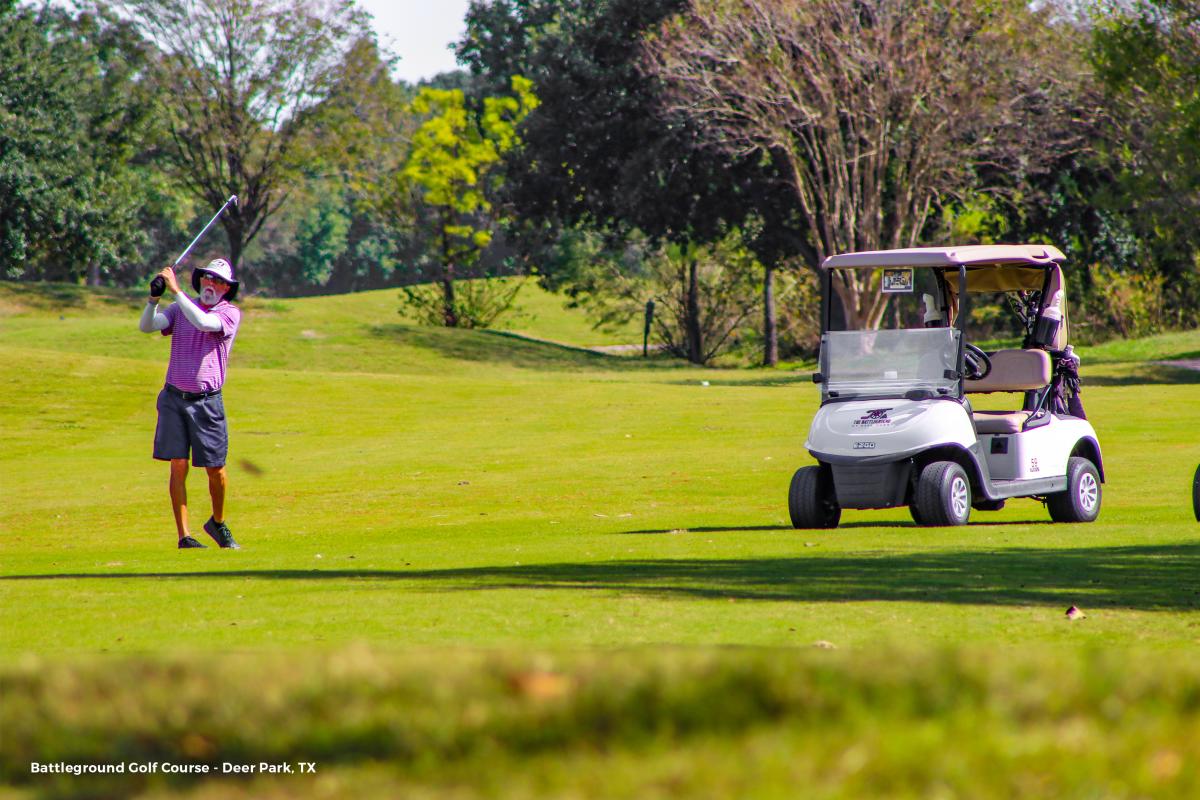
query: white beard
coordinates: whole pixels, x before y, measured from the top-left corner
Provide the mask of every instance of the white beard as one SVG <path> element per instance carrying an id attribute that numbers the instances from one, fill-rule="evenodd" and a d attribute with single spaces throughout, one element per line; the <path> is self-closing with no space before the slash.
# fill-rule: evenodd
<path id="1" fill-rule="evenodd" d="M 213 306 L 220 300 L 221 296 L 213 288 L 206 287 L 201 290 L 200 297 L 202 303 L 209 306 Z"/>

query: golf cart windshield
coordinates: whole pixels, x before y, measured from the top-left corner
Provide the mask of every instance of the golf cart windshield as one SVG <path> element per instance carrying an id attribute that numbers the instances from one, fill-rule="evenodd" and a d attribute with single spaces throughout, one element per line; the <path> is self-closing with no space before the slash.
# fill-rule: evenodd
<path id="1" fill-rule="evenodd" d="M 824 376 L 823 388 L 827 397 L 845 398 L 860 397 L 901 397 L 913 392 L 927 393 L 931 396 L 957 396 L 959 389 L 957 374 L 960 331 L 952 328 L 900 330 L 829 331 L 822 336 L 821 371 Z"/>

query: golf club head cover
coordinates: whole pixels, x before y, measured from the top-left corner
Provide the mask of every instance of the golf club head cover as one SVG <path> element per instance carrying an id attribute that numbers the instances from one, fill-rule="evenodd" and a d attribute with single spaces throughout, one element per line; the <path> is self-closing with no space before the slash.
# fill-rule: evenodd
<path id="1" fill-rule="evenodd" d="M 156 298 L 162 296 L 166 288 L 164 279 L 161 275 L 155 277 L 150 283 L 150 292 L 151 296 Z"/>

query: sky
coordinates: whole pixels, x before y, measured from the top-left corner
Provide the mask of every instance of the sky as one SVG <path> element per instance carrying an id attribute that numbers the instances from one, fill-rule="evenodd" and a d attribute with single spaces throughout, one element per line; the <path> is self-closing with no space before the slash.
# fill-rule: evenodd
<path id="1" fill-rule="evenodd" d="M 374 25 L 379 42 L 401 58 L 393 76 L 411 83 L 459 68 L 448 46 L 460 38 L 465 29 L 464 20 L 469 0 L 358 0 L 358 5 L 374 15 Z"/>

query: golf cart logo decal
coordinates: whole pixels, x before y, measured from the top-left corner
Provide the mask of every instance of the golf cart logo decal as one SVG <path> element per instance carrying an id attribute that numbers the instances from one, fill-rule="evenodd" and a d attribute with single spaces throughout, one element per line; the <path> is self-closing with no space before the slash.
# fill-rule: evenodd
<path id="1" fill-rule="evenodd" d="M 870 410 L 863 416 L 853 422 L 854 427 L 890 426 L 893 422 L 888 416 L 888 412 L 893 410 L 889 408 Z"/>
<path id="2" fill-rule="evenodd" d="M 882 276 L 882 292 L 887 293 L 912 293 L 914 288 L 913 269 L 884 269 Z"/>
<path id="3" fill-rule="evenodd" d="M 867 450 L 875 448 L 875 442 L 871 441 L 855 441 L 854 444 L 854 450 Z"/>
<path id="4" fill-rule="evenodd" d="M 1032 473 L 1040 471 L 1038 463 L 1038 459 L 1036 458 L 1031 458 L 1030 465 L 1030 472 Z"/>

